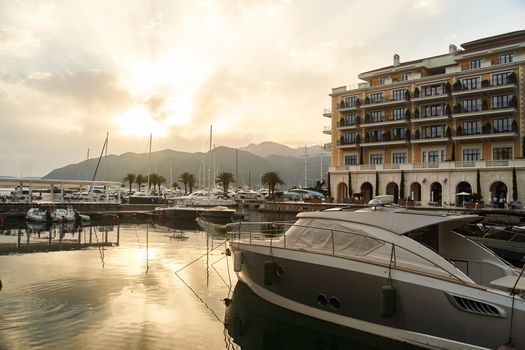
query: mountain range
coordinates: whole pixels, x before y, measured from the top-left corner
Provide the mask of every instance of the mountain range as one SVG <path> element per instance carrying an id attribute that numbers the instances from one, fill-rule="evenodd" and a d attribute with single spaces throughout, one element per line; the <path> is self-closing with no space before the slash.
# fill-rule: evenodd
<path id="1" fill-rule="evenodd" d="M 101 158 L 99 169 L 95 180 L 120 181 L 129 173 L 146 175 L 149 170 L 165 177 L 168 183 L 175 182 L 181 173 L 186 172 L 193 173 L 202 184 L 204 176 L 207 186 L 215 169 L 216 174 L 225 171 L 231 172 L 236 179 L 239 186 L 258 187 L 261 175 L 269 171 L 277 171 L 286 184 L 284 187 L 303 186 L 305 177 L 305 148 L 292 148 L 284 145 L 271 142 L 265 142 L 259 145 L 251 144 L 246 147 L 238 149 L 226 147 L 218 147 L 213 151 L 192 153 L 169 150 L 164 150 L 151 153 L 151 157 L 146 154 L 139 154 L 130 152 L 119 155 L 109 155 Z M 52 171 L 43 177 L 49 179 L 86 180 L 92 180 L 98 161 L 97 157 L 79 163 L 67 165 Z M 307 149 L 306 165 L 307 171 L 307 185 L 312 187 L 321 176 L 321 162 L 322 166 L 323 178 L 326 178 L 326 173 L 330 164 L 330 156 L 324 154 L 321 161 L 321 146 L 314 146 Z"/>

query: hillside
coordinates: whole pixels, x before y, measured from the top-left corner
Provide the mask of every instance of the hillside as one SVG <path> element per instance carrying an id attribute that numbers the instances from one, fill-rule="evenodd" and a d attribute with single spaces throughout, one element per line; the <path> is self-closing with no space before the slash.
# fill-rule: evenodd
<path id="1" fill-rule="evenodd" d="M 174 182 L 180 174 L 187 171 L 193 173 L 201 182 L 204 165 L 207 173 L 213 173 L 213 164 L 215 164 L 216 172 L 228 171 L 236 175 L 236 150 L 228 147 L 218 147 L 214 151 L 193 153 L 165 150 L 151 153 L 151 172 L 155 172 L 163 176 L 170 182 L 170 166 Z M 251 185 L 252 189 L 258 186 L 261 175 L 269 171 L 278 171 L 288 187 L 304 185 L 304 159 L 290 156 L 274 155 L 263 157 L 244 151 L 238 150 L 238 181 L 240 186 Z M 109 155 L 102 158 L 96 180 L 120 181 L 127 173 L 148 174 L 148 156 L 144 154 L 130 153 L 125 153 L 120 155 Z M 91 159 L 76 164 L 72 164 L 53 170 L 43 178 L 51 179 L 91 180 L 99 159 Z M 308 157 L 307 163 L 308 179 L 308 185 L 312 186 L 320 177 L 320 155 Z M 330 161 L 329 156 L 323 156 L 323 172 L 325 177 Z"/>

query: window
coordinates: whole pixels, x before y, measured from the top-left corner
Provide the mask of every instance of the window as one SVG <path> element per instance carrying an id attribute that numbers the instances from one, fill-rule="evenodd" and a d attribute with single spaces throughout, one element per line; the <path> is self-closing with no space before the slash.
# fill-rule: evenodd
<path id="1" fill-rule="evenodd" d="M 512 147 L 499 147 L 497 148 L 493 148 L 493 160 L 504 160 L 513 159 L 513 151 Z"/>
<path id="2" fill-rule="evenodd" d="M 442 84 L 438 84 L 436 85 L 426 86 L 423 88 L 423 92 L 425 96 L 431 96 L 442 95 L 443 93 L 443 86 Z"/>
<path id="3" fill-rule="evenodd" d="M 351 96 L 349 97 L 344 97 L 344 102 L 346 107 L 354 107 L 356 106 L 357 96 Z"/>
<path id="4" fill-rule="evenodd" d="M 428 162 L 432 163 L 436 163 L 439 162 L 439 158 L 440 152 L 436 150 L 430 150 L 432 151 L 428 151 Z"/>
<path id="5" fill-rule="evenodd" d="M 398 89 L 400 90 L 396 90 L 392 91 L 392 100 L 403 100 L 405 99 L 406 89 Z"/>
<path id="6" fill-rule="evenodd" d="M 342 126 L 356 125 L 358 122 L 358 115 L 354 114 L 349 114 L 344 116 L 343 124 Z"/>
<path id="7" fill-rule="evenodd" d="M 444 107 L 443 105 L 432 105 L 428 106 L 425 106 L 424 113 L 423 117 L 440 116 L 442 116 Z"/>
<path id="8" fill-rule="evenodd" d="M 393 131 L 393 139 L 396 140 L 404 140 L 406 135 L 407 128 L 395 128 L 391 131 Z"/>
<path id="9" fill-rule="evenodd" d="M 492 85 L 494 86 L 503 85 L 509 84 L 509 77 L 510 73 L 506 72 L 507 73 L 502 73 L 494 74 L 492 75 L 491 84 Z"/>
<path id="10" fill-rule="evenodd" d="M 402 81 L 406 81 L 409 80 L 411 73 L 412 72 L 406 72 L 401 74 L 401 79 Z"/>
<path id="11" fill-rule="evenodd" d="M 481 134 L 481 122 L 479 121 L 465 121 L 467 122 L 463 122 L 463 134 L 466 135 Z"/>
<path id="12" fill-rule="evenodd" d="M 356 138 L 357 134 L 356 132 L 352 132 L 348 133 L 344 133 L 343 135 L 343 139 L 345 144 L 352 144 L 356 142 Z"/>
<path id="13" fill-rule="evenodd" d="M 380 77 L 380 81 L 379 84 L 382 85 L 386 84 L 387 80 L 389 77 Z"/>
<path id="14" fill-rule="evenodd" d="M 427 126 L 422 128 L 422 138 L 437 138 L 444 137 L 445 126 L 443 125 L 433 125 L 431 126 Z"/>
<path id="15" fill-rule="evenodd" d="M 492 120 L 492 128 L 494 133 L 509 132 L 513 131 L 512 130 L 512 120 L 514 120 L 510 117 L 505 117 L 507 118 L 499 118 Z"/>
<path id="16" fill-rule="evenodd" d="M 396 109 L 392 109 L 392 120 L 404 120 L 406 115 L 406 108 L 394 108 Z"/>
<path id="17" fill-rule="evenodd" d="M 381 129 L 379 130 L 375 130 L 371 131 L 371 141 L 374 142 L 378 142 L 383 141 L 384 133 L 385 132 Z"/>
<path id="18" fill-rule="evenodd" d="M 508 108 L 510 107 L 510 103 L 512 99 L 512 95 L 502 95 L 498 96 L 492 96 L 492 109 Z"/>
<path id="19" fill-rule="evenodd" d="M 383 164 L 383 154 L 376 154 L 372 153 L 374 154 L 370 154 L 370 164 Z"/>
<path id="20" fill-rule="evenodd" d="M 424 162 L 433 163 L 437 163 L 445 160 L 445 150 L 443 149 L 434 149 L 430 150 L 424 151 L 422 153 L 422 161 Z"/>
<path id="21" fill-rule="evenodd" d="M 473 112 L 481 110 L 481 99 L 479 98 L 475 99 L 462 100 L 462 106 L 463 112 Z"/>
<path id="22" fill-rule="evenodd" d="M 370 123 L 383 122 L 384 120 L 384 111 L 375 111 L 370 113 Z"/>
<path id="23" fill-rule="evenodd" d="M 481 60 L 479 59 L 474 59 L 469 62 L 469 69 L 477 69 L 481 67 Z"/>
<path id="24" fill-rule="evenodd" d="M 345 155 L 345 165 L 357 165 L 357 155 L 353 154 L 351 155 Z"/>
<path id="25" fill-rule="evenodd" d="M 507 53 L 507 54 L 503 54 L 499 56 L 499 63 L 502 64 L 507 63 L 511 63 L 513 60 L 514 53 Z"/>
<path id="26" fill-rule="evenodd" d="M 372 103 L 384 102 L 384 94 L 383 92 L 379 92 L 377 93 L 373 93 L 369 96 Z"/>
<path id="27" fill-rule="evenodd" d="M 466 148 L 468 149 L 463 149 L 463 161 L 477 161 L 481 159 L 481 149 L 477 148 Z"/>
<path id="28" fill-rule="evenodd" d="M 395 164 L 405 164 L 407 159 L 407 155 L 406 152 L 399 152 L 401 153 L 396 152 L 392 154 L 392 163 Z"/>
<path id="29" fill-rule="evenodd" d="M 477 77 L 473 78 L 461 79 L 462 88 L 465 89 L 478 89 L 480 86 L 480 77 Z"/>

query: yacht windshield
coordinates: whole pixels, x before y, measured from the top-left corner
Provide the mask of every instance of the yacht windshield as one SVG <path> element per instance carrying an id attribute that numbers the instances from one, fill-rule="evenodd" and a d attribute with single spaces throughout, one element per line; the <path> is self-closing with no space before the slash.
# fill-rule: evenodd
<path id="1" fill-rule="evenodd" d="M 364 255 L 372 251 L 384 243 L 367 235 L 366 232 L 355 227 L 350 223 L 331 220 L 304 218 L 300 218 L 286 233 L 286 237 L 281 239 L 283 244 L 286 239 L 286 247 L 300 249 L 332 252 L 336 254 L 351 255 Z"/>

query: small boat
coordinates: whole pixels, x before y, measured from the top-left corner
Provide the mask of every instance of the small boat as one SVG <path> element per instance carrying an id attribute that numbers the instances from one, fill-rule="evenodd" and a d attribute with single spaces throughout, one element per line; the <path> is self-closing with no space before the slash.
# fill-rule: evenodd
<path id="1" fill-rule="evenodd" d="M 87 215 L 80 214 L 79 212 L 70 207 L 66 208 L 59 208 L 55 209 L 54 214 L 58 222 L 70 222 L 85 223 L 90 222 L 90 217 Z"/>
<path id="2" fill-rule="evenodd" d="M 485 247 L 455 231 L 455 227 L 479 221 L 481 217 L 474 215 L 465 216 L 425 213 L 376 206 L 361 212 L 338 208 L 322 211 L 301 213 L 283 235 L 266 235 L 250 230 L 250 223 L 229 224 L 235 236 L 229 243 L 229 254 L 233 253 L 233 265 L 239 279 L 261 298 L 280 307 L 341 326 L 410 345 L 434 349 L 495 349 L 504 345 L 509 349 L 525 349 L 525 277 L 522 271 L 511 266 Z"/>
<path id="3" fill-rule="evenodd" d="M 224 198 L 224 197 L 208 191 L 200 190 L 201 191 L 196 191 L 187 196 L 176 197 L 174 200 L 178 204 L 189 206 L 205 207 L 224 206 L 237 206 L 235 200 L 228 198 Z"/>
<path id="4" fill-rule="evenodd" d="M 44 210 L 40 208 L 30 208 L 27 213 L 26 215 L 26 219 L 31 222 L 38 222 L 36 223 L 45 222 L 52 222 L 57 220 L 56 215 L 55 217 L 54 211 L 48 210 Z"/>
<path id="5" fill-rule="evenodd" d="M 209 208 L 180 205 L 177 205 L 165 208 L 159 207 L 154 209 L 153 213 L 157 215 L 161 215 L 165 218 L 171 218 L 183 220 L 194 220 L 198 218 L 202 218 L 207 221 L 220 224 L 224 224 L 233 222 L 233 217 L 235 213 L 235 210 L 222 206 L 218 206 Z"/>
<path id="6" fill-rule="evenodd" d="M 133 194 L 129 196 L 129 203 L 132 204 L 163 204 L 167 202 L 166 198 L 162 196 L 147 194 L 149 193 L 143 192 L 138 191 Z"/>

